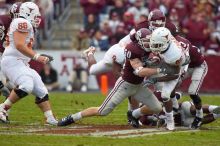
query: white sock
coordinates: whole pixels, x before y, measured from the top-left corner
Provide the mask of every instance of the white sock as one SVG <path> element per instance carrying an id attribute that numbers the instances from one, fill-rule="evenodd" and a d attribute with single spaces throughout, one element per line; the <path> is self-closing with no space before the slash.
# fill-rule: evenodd
<path id="1" fill-rule="evenodd" d="M 216 119 L 220 118 L 220 114 L 213 114 L 214 119 Z"/>
<path id="2" fill-rule="evenodd" d="M 51 118 L 55 119 L 54 114 L 53 116 L 52 110 L 47 110 L 49 111 L 44 112 L 44 116 L 48 119 Z"/>
<path id="3" fill-rule="evenodd" d="M 139 108 L 137 109 L 132 112 L 132 116 L 138 119 L 140 116 L 143 116 L 142 112 L 141 114 L 141 109 Z"/>
<path id="4" fill-rule="evenodd" d="M 78 120 L 82 119 L 82 117 L 81 112 L 79 112 L 70 116 L 72 117 L 74 121 L 78 121 Z"/>
<path id="5" fill-rule="evenodd" d="M 168 118 L 173 117 L 173 111 L 169 112 L 169 113 L 165 111 L 165 113 L 166 117 L 170 117 Z"/>
<path id="6" fill-rule="evenodd" d="M 209 112 L 213 113 L 213 110 L 219 106 L 210 105 L 208 108 Z"/>
<path id="7" fill-rule="evenodd" d="M 202 108 L 199 110 L 196 109 L 196 117 L 203 118 L 203 112 Z"/>
<path id="8" fill-rule="evenodd" d="M 7 111 L 9 109 L 10 109 L 13 103 L 7 98 L 3 104 L 2 104 L 4 109 Z"/>

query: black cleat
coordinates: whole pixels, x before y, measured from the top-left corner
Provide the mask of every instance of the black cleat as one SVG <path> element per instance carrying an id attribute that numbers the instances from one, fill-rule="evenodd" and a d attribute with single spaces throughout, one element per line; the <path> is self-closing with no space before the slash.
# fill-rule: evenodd
<path id="1" fill-rule="evenodd" d="M 72 115 L 69 115 L 63 118 L 58 122 L 57 126 L 66 126 L 71 124 L 75 122 L 71 116 Z"/>
<path id="2" fill-rule="evenodd" d="M 132 111 L 128 111 L 127 114 L 128 120 L 130 121 L 130 125 L 135 128 L 139 128 L 139 120 L 132 116 Z"/>
<path id="3" fill-rule="evenodd" d="M 196 117 L 195 118 L 192 124 L 191 125 L 191 129 L 197 129 L 201 126 L 202 122 L 202 118 Z"/>
<path id="4" fill-rule="evenodd" d="M 157 122 L 157 128 L 164 127 L 166 126 L 166 122 L 165 119 L 159 118 Z"/>

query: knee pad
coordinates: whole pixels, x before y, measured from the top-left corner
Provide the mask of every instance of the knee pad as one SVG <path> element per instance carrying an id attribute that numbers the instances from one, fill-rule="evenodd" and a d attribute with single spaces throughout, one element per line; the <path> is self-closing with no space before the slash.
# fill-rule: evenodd
<path id="1" fill-rule="evenodd" d="M 35 103 L 38 104 L 40 104 L 41 103 L 49 100 L 49 97 L 47 93 L 43 98 L 36 97 L 35 99 Z"/>
<path id="2" fill-rule="evenodd" d="M 201 103 L 201 97 L 200 99 L 199 95 L 190 95 L 191 98 L 194 104 L 197 105 Z"/>
<path id="3" fill-rule="evenodd" d="M 29 94 L 21 89 L 16 89 L 18 88 L 14 89 L 14 90 L 16 94 L 19 98 L 22 98 L 28 95 Z"/>

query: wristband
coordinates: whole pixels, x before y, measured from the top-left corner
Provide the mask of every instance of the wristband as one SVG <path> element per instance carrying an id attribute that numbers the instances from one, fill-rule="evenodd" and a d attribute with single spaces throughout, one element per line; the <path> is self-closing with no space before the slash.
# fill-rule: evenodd
<path id="1" fill-rule="evenodd" d="M 161 73 L 161 69 L 159 68 L 157 68 L 157 74 Z"/>
<path id="2" fill-rule="evenodd" d="M 141 72 L 139 71 L 143 69 L 143 66 L 141 66 L 139 67 L 134 70 L 134 74 L 137 75 L 139 74 L 137 73 Z"/>
<path id="3" fill-rule="evenodd" d="M 39 58 L 40 54 L 36 53 L 32 59 L 35 60 L 37 60 Z"/>

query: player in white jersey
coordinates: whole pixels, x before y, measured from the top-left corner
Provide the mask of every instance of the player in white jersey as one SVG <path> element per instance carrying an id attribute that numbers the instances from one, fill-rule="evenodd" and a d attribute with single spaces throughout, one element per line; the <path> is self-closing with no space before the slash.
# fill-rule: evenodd
<path id="1" fill-rule="evenodd" d="M 180 73 L 176 74 L 177 78 L 172 80 L 163 82 L 162 90 L 162 94 L 163 102 L 165 109 L 165 113 L 167 120 L 167 124 L 166 128 L 169 130 L 174 130 L 175 128 L 174 124 L 173 111 L 173 103 L 170 98 L 171 94 L 175 88 L 180 76 L 181 72 L 181 70 L 186 69 L 184 65 L 184 67 L 181 65 L 185 63 L 187 56 L 187 52 L 183 51 L 180 45 L 171 34 L 169 30 L 164 27 L 160 27 L 155 30 L 154 30 L 150 39 L 150 48 L 152 52 L 158 53 L 160 58 L 161 58 L 161 61 L 172 66 L 174 66 L 173 67 L 175 71 Z M 139 118 L 140 116 L 144 114 L 145 113 L 140 113 L 140 111 L 145 111 L 142 109 L 136 109 L 132 114 L 135 118 Z M 146 107 L 141 107 L 144 108 Z"/>
<path id="2" fill-rule="evenodd" d="M 188 57 L 188 53 L 183 51 L 180 44 L 175 39 L 167 28 L 163 27 L 160 27 L 153 31 L 150 41 L 150 49 L 154 52 L 160 53 L 159 54 L 160 58 L 166 63 L 175 67 L 180 70 L 179 75 L 180 75 L 182 71 L 187 69 L 187 66 L 182 66 L 185 62 Z M 179 77 L 178 78 L 170 81 L 164 82 L 162 88 L 162 93 L 161 95 L 163 99 L 163 103 L 165 108 L 165 113 L 167 120 L 167 127 L 165 127 L 169 130 L 174 130 L 175 128 L 174 124 L 173 111 L 173 103 L 171 99 L 170 98 L 172 92 L 175 88 L 177 83 L 178 83 Z"/>
<path id="3" fill-rule="evenodd" d="M 13 89 L 9 96 L 0 106 L 0 119 L 2 122 L 6 122 L 6 113 L 12 106 L 15 103 L 24 97 L 31 93 L 36 96 L 35 102 L 43 112 L 46 118 L 46 122 L 49 124 L 56 125 L 57 121 L 54 117 L 51 109 L 49 101 L 48 92 L 39 75 L 36 71 L 30 68 L 28 62 L 32 59 L 45 64 L 49 62 L 50 58 L 43 55 L 38 54 L 32 50 L 32 47 L 34 39 L 34 28 L 38 27 L 40 23 L 40 14 L 38 6 L 32 2 L 26 2 L 21 5 L 19 14 L 19 18 L 14 19 L 11 23 L 7 36 L 6 43 L 5 42 L 6 48 L 3 54 L 1 63 L 2 71 L 6 76 L 17 88 Z"/>

